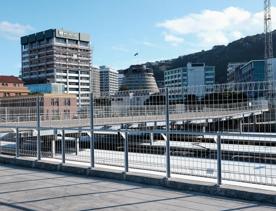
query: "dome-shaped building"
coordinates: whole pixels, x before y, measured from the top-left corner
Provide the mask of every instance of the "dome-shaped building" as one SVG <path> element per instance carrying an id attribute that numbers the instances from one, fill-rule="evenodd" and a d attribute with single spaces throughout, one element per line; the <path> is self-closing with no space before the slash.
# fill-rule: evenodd
<path id="1" fill-rule="evenodd" d="M 155 79 L 153 74 L 153 70 L 149 68 L 148 68 L 144 65 L 132 65 L 127 69 L 120 72 L 124 75 L 120 89 L 121 90 L 149 90 L 153 92 L 158 92 L 158 87 Z"/>

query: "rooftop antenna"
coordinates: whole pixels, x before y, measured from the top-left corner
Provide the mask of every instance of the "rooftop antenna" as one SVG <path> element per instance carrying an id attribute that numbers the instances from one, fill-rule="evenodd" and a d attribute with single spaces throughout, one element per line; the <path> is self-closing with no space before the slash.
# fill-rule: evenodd
<path id="1" fill-rule="evenodd" d="M 265 70 L 266 80 L 268 81 L 273 80 L 272 59 L 273 57 L 273 49 L 272 30 L 272 26 L 271 21 L 272 23 L 271 12 L 271 0 L 264 0 L 264 26 L 265 44 L 265 52 L 264 56 L 265 62 Z"/>

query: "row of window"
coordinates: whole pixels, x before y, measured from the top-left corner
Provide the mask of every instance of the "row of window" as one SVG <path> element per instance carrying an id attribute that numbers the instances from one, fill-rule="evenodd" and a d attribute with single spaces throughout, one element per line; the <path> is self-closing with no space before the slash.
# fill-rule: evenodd
<path id="1" fill-rule="evenodd" d="M 20 87 L 20 84 L 18 83 L 13 83 L 13 86 L 16 87 Z M 4 83 L 3 81 L 2 86 L 9 86 L 9 83 Z"/>
<path id="2" fill-rule="evenodd" d="M 53 120 L 58 120 L 62 118 L 65 119 L 69 119 L 71 118 L 70 114 L 70 110 L 68 109 L 66 109 L 64 110 L 62 116 L 61 114 L 59 110 L 60 109 L 54 109 L 56 110 L 51 110 L 51 114 L 48 113 L 50 113 L 49 110 L 47 110 L 46 115 L 46 120 L 50 119 Z"/>
<path id="3" fill-rule="evenodd" d="M 83 41 L 77 42 L 79 41 L 75 40 L 68 39 L 68 42 L 66 39 L 62 38 L 55 38 L 55 40 L 57 43 L 68 44 L 66 43 L 73 45 L 78 45 L 87 47 L 89 46 L 89 42 L 85 42 Z"/>
<path id="4" fill-rule="evenodd" d="M 61 101 L 59 98 L 55 98 L 51 99 L 51 106 L 59 106 Z M 63 105 L 66 106 L 70 106 L 71 104 L 71 99 L 70 98 L 66 98 L 65 100 L 64 98 Z"/>
<path id="5" fill-rule="evenodd" d="M 48 44 L 51 43 L 52 39 L 47 39 L 40 41 L 36 42 L 23 45 L 23 50 L 26 50 L 30 48 L 35 48 L 39 46 L 40 45 Z"/>
<path id="6" fill-rule="evenodd" d="M 20 96 L 23 94 L 21 93 L 14 93 L 4 92 L 3 95 L 4 97 L 15 96 Z"/>

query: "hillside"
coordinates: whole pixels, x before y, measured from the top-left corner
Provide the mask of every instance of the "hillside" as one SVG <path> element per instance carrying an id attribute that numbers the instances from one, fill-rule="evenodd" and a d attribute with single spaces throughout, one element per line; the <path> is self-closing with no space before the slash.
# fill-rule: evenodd
<path id="1" fill-rule="evenodd" d="M 226 82 L 227 78 L 227 66 L 229 62 L 244 62 L 256 59 L 263 59 L 264 55 L 264 34 L 257 34 L 259 35 L 249 36 L 233 42 L 225 46 L 214 46 L 211 50 L 203 51 L 179 57 L 175 59 L 154 62 L 152 63 L 146 63 L 147 66 L 153 68 L 156 79 L 158 81 L 163 79 L 163 71 L 167 69 L 171 69 L 185 65 L 189 62 L 203 62 L 207 65 L 211 65 L 216 67 L 216 83 L 222 83 Z M 275 56 L 276 44 L 276 31 L 274 31 L 273 34 L 274 52 Z"/>

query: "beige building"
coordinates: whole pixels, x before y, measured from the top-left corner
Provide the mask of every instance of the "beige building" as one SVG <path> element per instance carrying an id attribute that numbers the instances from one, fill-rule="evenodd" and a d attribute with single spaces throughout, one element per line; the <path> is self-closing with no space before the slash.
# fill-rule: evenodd
<path id="1" fill-rule="evenodd" d="M 3 120 L 21 120 L 19 121 L 35 120 L 36 116 L 37 107 L 36 106 L 37 98 L 39 98 L 40 104 L 40 112 L 42 120 L 55 120 L 72 119 L 77 117 L 77 100 L 76 95 L 68 94 L 40 94 L 38 95 L 22 96 L 6 97 L 0 99 L 0 119 Z"/>
<path id="2" fill-rule="evenodd" d="M 13 76 L 0 76 L 0 98 L 4 97 L 17 96 L 21 96 L 28 95 L 29 91 L 24 85 L 22 80 L 17 77 Z"/>

